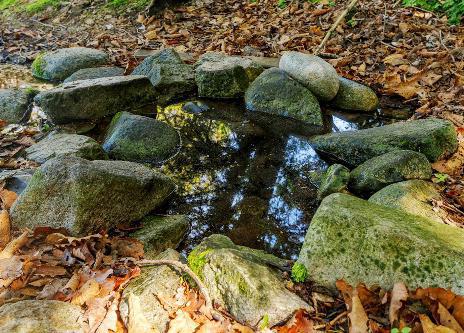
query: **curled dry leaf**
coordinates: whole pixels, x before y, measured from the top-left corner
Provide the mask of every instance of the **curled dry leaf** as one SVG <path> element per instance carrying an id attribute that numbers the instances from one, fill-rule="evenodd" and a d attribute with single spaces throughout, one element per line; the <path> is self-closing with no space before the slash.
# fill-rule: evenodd
<path id="1" fill-rule="evenodd" d="M 353 293 L 352 302 L 352 307 L 351 311 L 348 315 L 350 322 L 350 326 L 349 333 L 368 333 L 368 318 L 358 295 L 356 289 Z"/>
<path id="2" fill-rule="evenodd" d="M 402 306 L 402 302 L 407 300 L 408 298 L 408 291 L 404 283 L 395 283 L 392 292 L 391 296 L 391 300 L 389 310 L 389 320 L 391 325 L 394 326 L 393 325 L 398 318 L 398 313 Z"/>
<path id="3" fill-rule="evenodd" d="M 11 224 L 8 211 L 3 209 L 0 213 L 0 249 L 2 249 L 10 242 L 11 232 Z"/>
<path id="4" fill-rule="evenodd" d="M 444 326 L 435 325 L 430 319 L 429 317 L 423 314 L 420 314 L 419 316 L 422 327 L 424 333 L 456 333 L 454 330 Z"/>
<path id="5" fill-rule="evenodd" d="M 29 233 L 30 232 L 26 231 L 21 234 L 21 235 L 9 242 L 6 246 L 0 253 L 0 259 L 7 259 L 12 257 L 17 250 L 27 243 L 28 239 L 28 235 Z"/>
<path id="6" fill-rule="evenodd" d="M 78 305 L 82 305 L 87 301 L 93 298 L 99 294 L 100 290 L 100 286 L 97 281 L 93 279 L 89 279 L 88 281 L 84 283 L 75 296 L 72 298 L 71 303 L 74 304 Z"/>
<path id="7" fill-rule="evenodd" d="M 176 313 L 176 317 L 171 321 L 169 325 L 169 329 L 167 333 L 194 333 L 199 324 L 194 321 L 189 315 L 189 314 L 179 309 Z"/>
<path id="8" fill-rule="evenodd" d="M 453 330 L 457 333 L 464 333 L 464 330 L 454 317 L 449 312 L 441 303 L 438 303 L 438 308 L 437 312 L 439 316 L 440 322 L 443 326 L 447 327 Z"/>
<path id="9" fill-rule="evenodd" d="M 0 190 L 0 198 L 2 203 L 3 209 L 8 210 L 9 210 L 17 198 L 17 194 L 15 192 L 7 190 L 8 189 L 4 189 Z"/>

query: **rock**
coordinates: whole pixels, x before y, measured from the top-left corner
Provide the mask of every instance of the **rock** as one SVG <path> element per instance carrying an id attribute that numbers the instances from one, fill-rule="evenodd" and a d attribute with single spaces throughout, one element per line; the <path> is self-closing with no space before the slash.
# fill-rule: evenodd
<path id="1" fill-rule="evenodd" d="M 245 56 L 245 58 L 247 58 L 266 69 L 274 67 L 279 67 L 279 64 L 280 58 L 269 57 L 255 56 Z"/>
<path id="2" fill-rule="evenodd" d="M 328 63 L 322 59 L 316 56 L 293 51 L 288 51 L 283 53 L 279 63 L 279 68 L 287 72 L 291 76 L 309 89 L 321 101 L 330 101 L 335 97 L 339 89 L 339 78 L 335 69 Z"/>
<path id="3" fill-rule="evenodd" d="M 373 112 L 377 109 L 379 102 L 378 98 L 374 91 L 370 88 L 366 86 L 339 76 L 339 89 L 337 94 L 332 102 L 334 106 L 342 109 L 349 110 L 365 112 Z"/>
<path id="4" fill-rule="evenodd" d="M 426 157 L 422 154 L 411 150 L 397 150 L 381 155 L 368 160 L 360 165 L 351 172 L 349 180 L 349 189 L 354 193 L 362 195 L 370 195 L 390 184 L 411 179 L 430 179 L 432 175 L 432 169 L 430 164 Z"/>
<path id="5" fill-rule="evenodd" d="M 159 51 L 153 55 L 146 58 L 133 70 L 132 75 L 143 75 L 148 77 L 151 71 L 154 64 L 184 64 L 179 54 L 172 48 L 168 48 L 163 50 Z"/>
<path id="6" fill-rule="evenodd" d="M 74 134 L 54 134 L 52 133 L 44 139 L 26 149 L 26 153 L 27 159 L 34 161 L 41 164 L 46 162 L 46 161 L 55 157 L 70 156 L 74 156 L 90 160 L 105 159 L 106 155 L 101 146 L 93 139 L 86 136 Z"/>
<path id="7" fill-rule="evenodd" d="M 366 161 L 371 158 L 396 150 L 411 150 L 419 152 L 423 154 L 432 162 L 445 158 L 455 152 L 457 148 L 457 137 L 455 127 L 450 121 L 432 118 L 396 123 L 389 125 L 361 130 L 326 134 L 312 138 L 313 147 L 324 155 L 331 157 L 351 166 L 356 166 Z"/>
<path id="8" fill-rule="evenodd" d="M 14 170 L 5 170 L 0 172 L 0 183 L 4 183 L 4 188 L 10 191 L 12 191 L 19 195 L 27 186 L 35 170 L 33 169 L 18 169 Z"/>
<path id="9" fill-rule="evenodd" d="M 65 83 L 81 80 L 92 79 L 107 77 L 120 76 L 124 75 L 124 69 L 119 67 L 96 67 L 92 68 L 84 68 L 79 70 L 75 72 L 64 80 L 64 84 Z"/>
<path id="10" fill-rule="evenodd" d="M 81 47 L 72 47 L 70 48 L 65 48 L 39 54 L 35 59 L 31 66 L 33 76 L 42 79 L 52 81 L 62 81 L 78 70 L 85 68 L 101 66 L 109 62 L 109 57 L 105 52 L 94 49 Z"/>
<path id="11" fill-rule="evenodd" d="M 114 159 L 124 160 L 147 163 L 160 163 L 174 156 L 178 151 L 180 144 L 180 137 L 177 131 L 169 125 L 163 122 L 150 118 L 136 115 L 126 112 L 122 112 L 115 115 L 108 129 L 103 145 L 103 149 Z"/>
<path id="12" fill-rule="evenodd" d="M 400 209 L 408 213 L 420 216 L 442 223 L 443 221 L 442 216 L 446 216 L 446 214 L 440 215 L 441 210 L 436 210 L 432 204 L 433 200 L 442 200 L 436 185 L 430 182 L 419 180 L 408 180 L 405 181 L 389 185 L 374 194 L 369 198 L 369 202 L 392 208 Z"/>
<path id="13" fill-rule="evenodd" d="M 323 125 L 322 113 L 319 103 L 314 95 L 307 89 L 299 83 L 291 78 L 287 73 L 277 68 L 270 68 L 261 73 L 250 85 L 245 94 L 245 102 L 248 110 L 254 112 L 262 112 L 294 119 L 313 125 Z"/>
<path id="14" fill-rule="evenodd" d="M 53 123 L 57 124 L 98 119 L 122 111 L 129 110 L 134 113 L 148 112 L 152 109 L 157 97 L 156 93 L 148 78 L 141 76 L 119 76 L 71 82 L 50 90 L 42 92 L 36 96 L 35 101 L 43 110 Z"/>
<path id="15" fill-rule="evenodd" d="M 152 68 L 148 76 L 151 82 L 160 96 L 158 100 L 159 104 L 164 105 L 183 99 L 191 97 L 196 95 L 197 87 L 195 81 L 195 73 L 192 65 L 182 64 L 153 64 Z"/>
<path id="16" fill-rule="evenodd" d="M 84 325 L 82 317 L 83 312 L 79 306 L 66 302 L 51 300 L 24 300 L 16 302 L 3 304 L 0 308 L 0 332 L 17 333 L 82 333 L 86 332 L 86 325 Z"/>
<path id="17" fill-rule="evenodd" d="M 149 253 L 153 255 L 156 255 L 169 248 L 176 249 L 180 243 L 182 241 L 188 230 L 190 225 L 186 215 L 173 215 L 171 216 L 147 216 L 142 219 L 142 228 L 130 234 L 130 237 L 136 238 L 143 243 L 145 254 Z"/>
<path id="18" fill-rule="evenodd" d="M 464 230 L 400 211 L 368 202 L 350 195 L 337 193 L 325 198 L 314 215 L 303 244 L 298 262 L 306 267 L 310 281 L 335 290 L 336 279 L 342 279 L 353 286 L 361 282 L 369 286 L 377 285 L 389 291 L 398 280 L 404 282 L 410 290 L 439 286 L 461 295 L 464 291 L 464 260 L 462 254 L 464 250 Z"/>
<path id="19" fill-rule="evenodd" d="M 129 296 L 138 301 L 141 307 L 141 311 L 138 315 L 143 315 L 149 324 L 160 332 L 166 332 L 168 324 L 170 320 L 169 314 L 177 309 L 172 302 L 166 302 L 160 303 L 160 300 L 166 299 L 173 299 L 178 293 L 178 289 L 182 287 L 182 275 L 175 269 L 167 265 L 159 266 L 143 267 L 140 276 L 132 280 L 123 291 L 119 308 L 120 314 L 123 321 L 127 326 L 129 314 Z M 153 259 L 181 260 L 180 254 L 173 250 L 169 249 L 160 254 L 159 256 Z"/>
<path id="20" fill-rule="evenodd" d="M 285 261 L 261 251 L 249 249 L 245 247 L 235 245 L 229 238 L 221 235 L 213 235 L 205 239 L 189 254 L 188 261 L 190 266 L 203 281 L 210 292 L 210 296 L 240 322 L 252 326 L 256 326 L 264 319 L 270 327 L 290 317 L 299 308 L 310 309 L 309 305 L 285 288 L 285 284 L 277 267 L 281 266 Z"/>
<path id="21" fill-rule="evenodd" d="M 5 121 L 8 123 L 19 123 L 27 120 L 32 107 L 33 98 L 39 92 L 32 88 L 26 88 L 24 89 L 0 89 L 0 119 Z"/>
<path id="22" fill-rule="evenodd" d="M 169 178 L 145 166 L 130 162 L 120 161 L 90 161 L 75 157 L 57 157 L 47 162 L 37 169 L 27 187 L 18 198 L 11 209 L 12 224 L 16 227 L 27 227 L 33 229 L 37 226 L 47 226 L 56 228 L 65 227 L 74 235 L 85 235 L 120 224 L 138 220 L 158 206 L 175 190 L 175 186 Z"/>
<path id="23" fill-rule="evenodd" d="M 325 197 L 333 193 L 342 192 L 347 191 L 347 186 L 350 175 L 350 170 L 344 166 L 339 164 L 332 164 L 327 170 L 323 177 L 319 188 L 318 189 L 318 200 L 321 200 Z"/>
<path id="24" fill-rule="evenodd" d="M 255 63 L 249 59 L 238 57 L 231 57 L 215 54 L 207 54 L 200 59 L 195 72 L 195 78 L 198 88 L 198 93 L 200 97 L 215 98 L 239 98 L 243 96 L 250 83 L 263 71 L 263 67 Z"/>

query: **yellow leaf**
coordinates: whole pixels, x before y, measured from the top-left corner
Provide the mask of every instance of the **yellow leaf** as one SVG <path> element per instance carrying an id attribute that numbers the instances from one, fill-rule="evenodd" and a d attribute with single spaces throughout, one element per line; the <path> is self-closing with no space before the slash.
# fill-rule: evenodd
<path id="1" fill-rule="evenodd" d="M 0 190 L 0 198 L 2 202 L 3 206 L 4 209 L 9 210 L 17 198 L 17 194 L 15 192 L 7 190 L 8 189 L 4 189 Z"/>
<path id="2" fill-rule="evenodd" d="M 86 282 L 82 286 L 78 291 L 76 295 L 72 298 L 71 303 L 73 304 L 82 305 L 93 298 L 99 294 L 100 288 L 99 284 L 95 279 L 91 279 Z"/>
<path id="3" fill-rule="evenodd" d="M 171 321 L 169 325 L 169 329 L 167 333 L 194 333 L 196 329 L 199 325 L 194 321 L 192 319 L 189 315 L 189 314 L 179 309 L 176 313 L 176 317 Z"/>
<path id="4" fill-rule="evenodd" d="M 142 311 L 139 297 L 131 293 L 128 298 L 128 310 L 129 310 L 127 327 L 128 333 L 137 333 L 141 332 L 152 333 L 160 333 L 156 328 L 149 324 Z"/>
<path id="5" fill-rule="evenodd" d="M 0 213 L 0 249 L 3 249 L 10 241 L 10 233 L 11 225 L 9 215 L 7 210 L 2 210 Z"/>
<path id="6" fill-rule="evenodd" d="M 368 333 L 368 318 L 356 290 L 354 290 L 352 300 L 352 310 L 348 316 L 350 320 L 350 326 L 349 333 Z"/>
<path id="7" fill-rule="evenodd" d="M 438 314 L 440 318 L 440 323 L 444 326 L 449 328 L 453 330 L 457 333 L 464 333 L 464 329 L 461 326 L 457 321 L 441 303 L 438 303 Z"/>
<path id="8" fill-rule="evenodd" d="M 436 325 L 430 320 L 428 316 L 421 314 L 419 316 L 422 325 L 423 331 L 425 333 L 457 333 L 454 330 L 444 326 L 440 326 Z"/>

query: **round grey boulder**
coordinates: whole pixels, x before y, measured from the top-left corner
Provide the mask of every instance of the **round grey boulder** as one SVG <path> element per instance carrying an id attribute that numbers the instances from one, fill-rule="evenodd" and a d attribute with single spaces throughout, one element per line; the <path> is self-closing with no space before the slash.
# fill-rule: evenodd
<path id="1" fill-rule="evenodd" d="M 0 89 L 0 118 L 8 123 L 19 123 L 23 121 L 27 120 L 29 113 L 31 109 L 34 96 L 39 92 L 32 88 L 26 88 L 24 89 Z"/>
<path id="2" fill-rule="evenodd" d="M 93 68 L 87 68 L 81 69 L 75 72 L 64 80 L 64 83 L 81 80 L 92 79 L 107 77 L 120 76 L 124 75 L 124 69 L 119 67 L 95 67 Z"/>
<path id="3" fill-rule="evenodd" d="M 339 89 L 337 94 L 332 102 L 334 106 L 342 109 L 349 110 L 365 112 L 372 112 L 376 110 L 378 106 L 379 102 L 378 98 L 374 91 L 370 88 L 366 86 L 345 78 L 339 77 L 340 83 Z"/>

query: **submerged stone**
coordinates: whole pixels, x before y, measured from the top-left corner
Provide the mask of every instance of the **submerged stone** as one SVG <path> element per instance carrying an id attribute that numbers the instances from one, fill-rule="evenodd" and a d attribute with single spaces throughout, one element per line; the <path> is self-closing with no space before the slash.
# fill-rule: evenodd
<path id="1" fill-rule="evenodd" d="M 367 112 L 372 112 L 376 110 L 378 106 L 379 102 L 378 98 L 374 91 L 370 88 L 366 86 L 345 78 L 339 76 L 339 83 L 340 81 L 339 89 L 337 94 L 332 102 L 335 106 L 342 109 L 349 110 Z"/>
<path id="2" fill-rule="evenodd" d="M 36 96 L 35 101 L 43 110 L 53 123 L 58 124 L 98 119 L 122 111 L 129 110 L 134 113 L 149 113 L 156 101 L 157 95 L 155 90 L 146 76 L 119 76 L 117 77 L 111 77 L 71 82 L 50 90 L 42 92 Z"/>
<path id="3" fill-rule="evenodd" d="M 361 130 L 326 134 L 312 138 L 312 142 L 315 149 L 321 153 L 351 166 L 357 166 L 371 158 L 393 151 L 400 150 L 411 150 L 419 152 L 423 154 L 432 162 L 445 158 L 455 152 L 457 148 L 457 135 L 454 126 L 450 121 L 432 118 L 396 123 L 380 127 L 365 129 Z"/>
<path id="4" fill-rule="evenodd" d="M 36 170 L 26 189 L 22 193 L 16 201 L 11 210 L 12 224 L 16 227 L 27 227 L 33 229 L 37 226 L 47 226 L 55 228 L 63 227 L 69 230 L 72 235 L 85 235 L 115 226 L 121 223 L 126 223 L 138 220 L 162 203 L 175 189 L 175 185 L 168 177 L 142 165 L 136 163 L 121 161 L 90 161 L 75 157 L 58 157 L 48 161 Z"/>
<path id="5" fill-rule="evenodd" d="M 430 179 L 432 175 L 432 169 L 430 164 L 425 155 L 411 150 L 397 150 L 381 155 L 368 160 L 360 165 L 351 172 L 349 180 L 349 187 L 352 192 L 365 196 L 370 195 L 375 192 L 390 184 L 411 179 Z"/>
<path id="6" fill-rule="evenodd" d="M 64 80 L 64 84 L 65 83 L 81 80 L 92 79 L 107 77 L 120 76 L 124 75 L 124 69 L 119 67 L 96 67 L 92 68 L 84 68 L 79 70 L 75 72 Z"/>
<path id="7" fill-rule="evenodd" d="M 323 126 L 323 122 L 321 110 L 319 103 L 316 98 L 309 90 L 293 79 L 285 72 L 276 68 L 272 68 L 266 70 L 258 76 L 248 88 L 245 95 L 245 101 L 247 109 L 252 112 L 262 112 L 284 117 L 287 117 L 310 124 Z"/>
<path id="8" fill-rule="evenodd" d="M 23 89 L 0 89 L 0 119 L 5 121 L 8 123 L 19 123 L 27 120 L 30 112 L 32 108 L 32 104 L 34 97 L 38 92 L 38 91 L 32 88 L 27 88 Z"/>
<path id="9" fill-rule="evenodd" d="M 333 193 L 342 192 L 347 191 L 347 185 L 349 180 L 350 174 L 350 170 L 344 166 L 339 164 L 333 164 L 328 168 L 323 177 L 317 193 L 318 197 L 318 200 L 322 200 L 325 197 Z"/>
<path id="10" fill-rule="evenodd" d="M 322 59 L 316 56 L 293 51 L 288 51 L 283 53 L 279 63 L 279 68 L 287 72 L 292 77 L 309 89 L 320 101 L 330 101 L 335 97 L 339 89 L 339 77 L 335 69 L 328 63 Z"/>
<path id="11" fill-rule="evenodd" d="M 323 286 L 334 289 L 336 280 L 341 279 L 354 286 L 362 282 L 369 286 L 378 285 L 385 289 L 391 289 L 396 282 L 403 281 L 410 289 L 436 287 L 450 289 L 457 294 L 464 294 L 464 260 L 462 254 L 464 250 L 464 230 L 400 211 L 368 202 L 350 195 L 338 193 L 325 197 L 312 220 L 299 256 L 298 263 L 304 264 L 309 274 L 309 279 Z"/>
<path id="12" fill-rule="evenodd" d="M 147 163 L 160 163 L 170 158 L 176 154 L 179 149 L 180 143 L 180 137 L 178 132 L 168 124 L 151 118 L 132 114 L 127 112 L 123 112 L 115 115 L 108 129 L 103 145 L 103 149 L 108 153 L 111 158 L 115 159 Z"/>
<path id="13" fill-rule="evenodd" d="M 32 64 L 32 75 L 38 78 L 51 81 L 62 81 L 78 70 L 85 68 L 101 66 L 109 62 L 109 56 L 104 52 L 99 50 L 82 47 L 72 47 L 70 48 L 64 48 L 39 54 Z"/>

